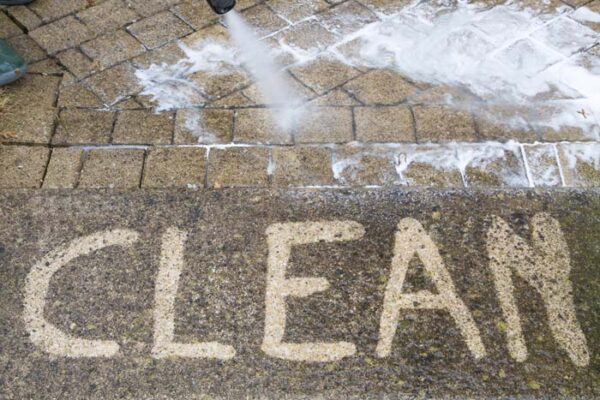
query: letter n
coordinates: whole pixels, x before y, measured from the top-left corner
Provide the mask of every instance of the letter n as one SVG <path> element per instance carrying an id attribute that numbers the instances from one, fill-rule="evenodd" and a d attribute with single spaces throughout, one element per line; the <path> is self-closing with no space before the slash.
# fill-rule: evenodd
<path id="1" fill-rule="evenodd" d="M 532 218 L 532 242 L 530 247 L 522 238 L 515 234 L 506 222 L 497 216 L 493 216 L 491 226 L 487 233 L 487 249 L 496 290 L 504 317 L 507 323 L 507 335 L 509 354 L 516 360 L 522 362 L 527 358 L 527 351 L 521 327 L 518 311 L 513 294 L 514 288 L 511 274 L 515 273 L 523 279 L 539 293 L 546 307 L 550 330 L 558 343 L 566 352 L 575 365 L 586 366 L 589 362 L 589 355 L 585 337 L 582 332 L 576 318 L 572 292 L 572 285 L 569 278 L 571 268 L 569 252 L 558 222 L 545 213 L 539 213 Z"/>

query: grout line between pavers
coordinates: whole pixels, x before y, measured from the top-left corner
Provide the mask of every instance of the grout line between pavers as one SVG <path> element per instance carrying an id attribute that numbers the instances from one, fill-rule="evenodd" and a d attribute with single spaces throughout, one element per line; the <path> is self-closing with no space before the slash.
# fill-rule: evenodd
<path id="1" fill-rule="evenodd" d="M 203 185 L 205 189 L 209 187 L 208 174 L 209 173 L 210 157 L 211 148 L 210 147 L 206 149 L 205 158 L 205 169 Z"/>
<path id="2" fill-rule="evenodd" d="M 534 182 L 529 165 L 526 152 L 524 148 L 523 144 L 519 144 L 520 152 L 521 152 L 521 156 L 523 160 L 523 164 L 527 180 L 528 180 L 529 186 L 530 187 L 535 187 Z"/>
<path id="3" fill-rule="evenodd" d="M 351 119 L 352 131 L 352 135 L 353 141 L 357 141 L 357 132 L 356 123 L 355 106 L 352 106 L 350 107 L 351 111 Z"/>
<path id="4" fill-rule="evenodd" d="M 39 26 L 43 26 L 53 22 L 57 21 L 70 15 L 76 13 L 76 11 L 67 14 L 57 18 L 53 20 L 45 21 L 44 20 L 42 16 L 38 12 L 31 8 L 31 6 L 27 5 L 22 5 L 38 18 L 39 18 L 42 23 L 43 24 Z"/>
<path id="5" fill-rule="evenodd" d="M 43 173 L 38 188 L 42 188 L 45 181 L 49 166 L 52 155 L 54 151 L 51 147 L 48 152 L 48 154 Z"/>
<path id="6" fill-rule="evenodd" d="M 177 121 L 177 111 L 174 111 L 172 115 L 172 128 L 171 139 L 170 141 L 172 145 L 175 145 L 175 137 Z"/>
<path id="7" fill-rule="evenodd" d="M 268 155 L 267 174 L 267 178 L 268 186 L 270 186 L 274 185 L 274 170 L 276 167 L 274 160 L 273 153 L 273 147 L 269 147 L 268 150 Z"/>
<path id="8" fill-rule="evenodd" d="M 477 138 L 478 141 L 485 139 L 481 133 L 479 122 L 479 120 L 474 113 L 470 113 L 474 128 L 476 138 Z"/>
<path id="9" fill-rule="evenodd" d="M 163 11 L 168 11 L 169 13 L 173 15 L 191 29 L 192 31 L 191 33 L 181 36 L 180 38 L 190 35 L 196 32 L 197 32 L 196 28 L 186 21 L 177 13 L 173 11 L 172 12 L 172 8 L 179 4 L 179 3 L 170 7 Z M 131 32 L 127 32 L 133 36 L 134 36 Z"/>
<path id="10" fill-rule="evenodd" d="M 114 141 L 114 135 L 117 122 L 121 112 L 121 110 L 117 110 L 113 112 L 113 117 L 110 135 L 109 138 L 109 144 L 111 144 L 112 145 Z"/>
<path id="11" fill-rule="evenodd" d="M 238 117 L 237 112 L 238 114 L 237 110 L 234 109 L 233 111 L 232 120 L 232 125 L 230 135 L 230 141 L 231 143 L 235 143 L 236 132 L 237 118 Z"/>
<path id="12" fill-rule="evenodd" d="M 2 10 L 1 12 L 19 28 L 22 32 L 28 36 L 29 31 L 28 28 L 15 18 L 6 10 Z"/>
<path id="13" fill-rule="evenodd" d="M 417 132 L 417 126 L 416 119 L 413 108 L 411 105 L 408 105 L 408 109 L 409 109 L 411 115 L 411 119 L 412 123 L 414 140 L 416 144 L 419 144 L 419 138 Z"/>
<path id="14" fill-rule="evenodd" d="M 564 174 L 560 157 L 557 144 L 553 143 L 552 146 L 559 173 L 559 174 L 561 181 L 562 187 L 566 187 L 566 184 Z"/>
<path id="15" fill-rule="evenodd" d="M 0 145 L 5 146 L 40 147 L 51 148 L 69 148 L 117 150 L 122 149 L 174 148 L 184 148 L 188 147 L 205 148 L 217 148 L 222 149 L 236 147 L 257 147 L 261 148 L 272 147 L 290 147 L 290 144 L 266 143 L 223 143 L 209 144 L 205 143 L 191 144 L 113 144 L 77 143 L 69 144 L 61 143 L 57 144 L 39 143 L 7 142 L 0 142 Z M 394 142 L 384 141 L 369 141 L 365 142 L 353 141 L 342 143 L 345 145 L 359 147 L 382 146 L 391 148 L 409 145 L 422 146 L 445 146 L 452 145 L 460 147 L 462 145 L 504 145 L 508 142 L 525 145 L 548 144 L 552 145 L 565 144 L 595 145 L 600 144 L 598 141 L 568 141 L 564 140 L 555 142 L 543 142 L 538 141 L 530 142 L 521 142 L 514 140 L 501 141 L 497 140 L 475 141 L 431 141 L 415 143 L 416 142 L 398 141 Z M 331 148 L 341 144 L 337 142 L 310 142 L 306 143 L 299 143 L 298 146 L 309 147 L 327 147 Z"/>
<path id="16" fill-rule="evenodd" d="M 74 184 L 74 188 L 78 188 L 80 183 L 81 178 L 84 168 L 85 162 L 86 162 L 89 155 L 89 151 L 88 150 L 84 150 L 81 155 L 80 158 L 80 168 L 79 168 L 77 176 L 76 181 Z"/>
<path id="17" fill-rule="evenodd" d="M 148 153 L 149 151 L 150 150 L 146 149 L 143 154 L 141 170 L 138 188 L 142 188 L 145 175 L 145 171 Z"/>
<path id="18" fill-rule="evenodd" d="M 52 126 L 48 142 L 48 146 L 51 146 L 59 126 L 60 122 L 61 122 L 60 117 L 61 110 L 58 106 L 61 86 L 64 75 L 58 84 L 57 90 L 55 91 L 52 106 L 55 110 L 55 114 L 53 117 Z"/>

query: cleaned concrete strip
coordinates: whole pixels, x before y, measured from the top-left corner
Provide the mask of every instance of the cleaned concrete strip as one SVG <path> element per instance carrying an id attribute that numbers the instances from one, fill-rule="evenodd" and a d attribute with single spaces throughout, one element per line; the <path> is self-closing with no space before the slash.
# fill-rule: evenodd
<path id="1" fill-rule="evenodd" d="M 234 189 L 214 191 L 3 191 L 0 201 L 0 399 L 117 398 L 136 399 L 277 398 L 358 398 L 471 397 L 597 398 L 600 390 L 600 305 L 597 299 L 600 292 L 600 191 L 515 191 L 287 190 Z"/>

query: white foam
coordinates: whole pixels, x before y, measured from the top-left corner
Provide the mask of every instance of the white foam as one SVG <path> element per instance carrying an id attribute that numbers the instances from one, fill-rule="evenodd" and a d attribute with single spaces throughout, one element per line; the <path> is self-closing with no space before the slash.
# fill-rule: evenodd
<path id="1" fill-rule="evenodd" d="M 198 143 L 211 144 L 215 143 L 217 140 L 216 136 L 205 128 L 202 123 L 202 115 L 200 110 L 196 109 L 185 110 L 184 119 L 184 126 L 187 131 L 191 133 L 194 137 L 198 138 Z"/>
<path id="2" fill-rule="evenodd" d="M 575 169 L 579 161 L 593 165 L 596 170 L 600 170 L 600 143 L 569 143 L 563 145 L 562 149 L 567 161 L 567 164 L 570 169 Z"/>
<path id="3" fill-rule="evenodd" d="M 600 76 L 583 66 L 583 55 L 572 55 L 598 43 L 599 34 L 561 13 L 554 15 L 537 15 L 530 10 L 524 10 L 508 5 L 498 6 L 488 9 L 478 5 L 461 2 L 451 11 L 439 12 L 439 6 L 423 3 L 416 4 L 380 21 L 369 25 L 345 38 L 344 43 L 353 40 L 358 43 L 358 54 L 343 57 L 342 61 L 356 65 L 377 68 L 391 68 L 414 80 L 465 88 L 484 101 L 480 103 L 466 102 L 454 103 L 458 107 L 467 107 L 476 112 L 485 105 L 516 105 L 522 108 L 524 117 L 535 126 L 545 126 L 557 129 L 563 126 L 579 127 L 592 137 L 599 138 L 598 123 L 600 116 Z M 593 20 L 600 16 L 588 9 L 580 12 L 579 19 Z M 550 92 L 554 95 L 551 100 L 539 100 Z M 554 112 L 549 113 L 539 112 L 547 107 Z"/>
<path id="4" fill-rule="evenodd" d="M 476 143 L 420 144 L 400 144 L 386 145 L 380 144 L 375 146 L 359 147 L 353 155 L 345 157 L 337 155 L 332 167 L 334 177 L 338 180 L 344 181 L 343 174 L 348 170 L 351 174 L 362 169 L 362 158 L 371 155 L 378 157 L 383 157 L 393 161 L 398 178 L 397 184 L 412 186 L 414 182 L 406 173 L 413 164 L 426 164 L 440 171 L 457 171 L 461 176 L 464 185 L 469 187 L 468 174 L 469 168 L 486 169 L 492 169 L 505 185 L 512 187 L 528 187 L 533 185 L 527 175 L 521 148 L 518 142 L 510 141 L 505 143 L 495 142 Z M 511 160 L 506 161 L 508 153 L 512 155 Z M 489 164 L 497 163 L 493 167 Z"/>
<path id="5" fill-rule="evenodd" d="M 584 7 L 574 11 L 564 7 L 551 14 L 542 14 L 530 9 L 520 9 L 513 5 L 489 6 L 463 2 L 446 6 L 437 2 L 421 2 L 417 1 L 391 15 L 377 14 L 381 19 L 344 36 L 329 48 L 300 49 L 280 39 L 274 53 L 287 53 L 299 63 L 309 63 L 325 55 L 356 66 L 393 69 L 413 80 L 454 87 L 471 94 L 476 101 L 449 97 L 446 103 L 495 119 L 514 128 L 549 128 L 576 127 L 593 139 L 600 140 L 600 62 L 596 56 L 583 52 L 599 42 L 599 35 L 583 23 L 600 21 L 600 15 Z M 173 65 L 156 65 L 136 72 L 146 95 L 152 96 L 159 110 L 189 107 L 190 102 L 197 106 L 203 91 L 188 77 L 198 70 L 218 75 L 228 68 L 238 68 L 242 65 L 249 69 L 270 104 L 282 102 L 292 111 L 296 100 L 290 100 L 291 90 L 286 86 L 278 67 L 272 63 L 274 56 L 267 46 L 254 41 L 250 28 L 233 12 L 226 17 L 238 45 L 202 42 L 191 48 L 183 47 L 187 57 Z M 516 110 L 509 117 L 493 115 L 494 106 Z M 277 113 L 284 126 L 295 119 L 295 114 Z M 353 41 L 352 54 L 343 46 Z M 310 16 L 311 21 L 318 24 L 318 17 Z"/>
<path id="6" fill-rule="evenodd" d="M 556 146 L 553 144 L 546 144 L 536 143 L 529 145 L 523 145 L 526 164 L 527 164 L 532 184 L 537 187 L 562 186 L 562 180 L 559 168 L 559 161 L 556 157 Z"/>
<path id="7" fill-rule="evenodd" d="M 153 64 L 146 69 L 138 69 L 135 74 L 143 88 L 142 95 L 150 96 L 156 107 L 157 112 L 168 110 L 178 109 L 201 105 L 205 102 L 203 91 L 190 77 L 194 73 L 202 71 L 215 75 L 227 73 L 240 65 L 238 51 L 232 46 L 206 40 L 196 43 L 191 47 L 181 43 L 179 45 L 187 57 L 172 64 Z"/>
<path id="8" fill-rule="evenodd" d="M 571 17 L 579 21 L 583 22 L 587 22 L 600 23 L 600 14 L 594 12 L 588 8 L 586 7 L 579 7 L 571 16 Z"/>

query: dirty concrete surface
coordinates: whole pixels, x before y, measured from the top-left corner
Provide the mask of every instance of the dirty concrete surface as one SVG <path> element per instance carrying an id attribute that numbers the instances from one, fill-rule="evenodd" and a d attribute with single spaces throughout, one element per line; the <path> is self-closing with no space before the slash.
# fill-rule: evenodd
<path id="1" fill-rule="evenodd" d="M 506 191 L 443 191 L 379 189 L 325 190 L 224 189 L 195 191 L 5 191 L 0 194 L 0 397 L 6 399 L 117 399 L 304 398 L 597 398 L 600 387 L 599 294 L 600 286 L 600 198 L 598 190 Z M 503 315 L 491 268 L 489 231 L 495 218 L 500 218 L 526 244 L 514 249 L 514 255 L 529 247 L 539 256 L 546 243 L 558 249 L 561 236 L 566 244 L 568 272 L 577 324 L 586 341 L 589 357 L 586 365 L 576 365 L 556 339 L 548 320 L 548 305 L 528 281 L 513 273 L 514 294 L 528 354 L 524 361 L 516 361 L 507 350 L 507 332 L 511 329 Z M 475 359 L 457 325 L 447 310 L 401 309 L 389 356 L 379 357 L 380 321 L 400 221 L 417 220 L 436 248 L 456 290 L 478 329 L 487 355 Z M 356 240 L 308 243 L 292 246 L 285 277 L 324 277 L 330 286 L 305 297 L 285 297 L 286 319 L 284 342 L 298 343 L 343 341 L 355 344 L 355 354 L 330 362 L 291 361 L 267 355 L 261 348 L 265 333 L 266 292 L 270 254 L 266 231 L 274 223 L 352 221 L 364 226 L 364 235 Z M 119 351 L 106 357 L 70 357 L 49 353 L 42 344 L 34 344 L 24 316 L 28 276 L 47 254 L 82 237 L 116 229 L 136 231 L 139 236 L 134 243 L 107 247 L 72 259 L 50 276 L 42 314 L 45 321 L 72 338 L 116 341 Z M 235 348 L 234 358 L 153 357 L 155 290 L 165 232 L 172 227 L 186 233 L 180 279 L 174 302 L 174 342 L 181 343 L 218 342 Z M 412 257 L 402 289 L 406 294 L 426 290 L 436 295 L 440 288 L 432 281 L 430 255 Z M 559 230 L 535 240 L 533 229 L 539 215 L 558 221 Z"/>

